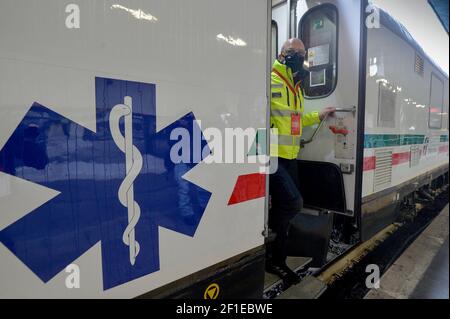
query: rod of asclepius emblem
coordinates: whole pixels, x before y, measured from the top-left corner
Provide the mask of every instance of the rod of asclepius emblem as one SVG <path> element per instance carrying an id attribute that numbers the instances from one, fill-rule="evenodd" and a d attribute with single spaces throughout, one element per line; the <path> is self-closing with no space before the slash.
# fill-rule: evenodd
<path id="1" fill-rule="evenodd" d="M 141 153 L 133 143 L 132 98 L 127 95 L 124 99 L 124 104 L 119 104 L 114 106 L 110 113 L 109 122 L 111 134 L 115 143 L 122 152 L 125 153 L 126 169 L 126 175 L 119 188 L 118 193 L 120 204 L 127 208 L 128 214 L 128 224 L 123 233 L 122 240 L 129 248 L 130 264 L 134 265 L 140 250 L 139 244 L 135 237 L 135 228 L 139 220 L 141 212 L 139 204 L 134 199 L 134 189 L 133 184 L 142 169 L 143 161 Z M 124 136 L 120 130 L 120 120 L 124 118 Z"/>

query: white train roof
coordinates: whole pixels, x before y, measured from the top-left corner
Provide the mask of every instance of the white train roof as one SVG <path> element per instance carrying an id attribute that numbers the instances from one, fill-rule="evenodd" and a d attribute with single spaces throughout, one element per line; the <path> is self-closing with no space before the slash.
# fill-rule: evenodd
<path id="1" fill-rule="evenodd" d="M 448 79 L 448 75 L 423 49 L 410 33 L 405 26 L 393 17 L 387 12 L 380 8 L 379 7 L 380 13 L 380 20 L 381 24 L 408 43 L 433 65 L 437 69 L 441 72 L 442 76 Z"/>

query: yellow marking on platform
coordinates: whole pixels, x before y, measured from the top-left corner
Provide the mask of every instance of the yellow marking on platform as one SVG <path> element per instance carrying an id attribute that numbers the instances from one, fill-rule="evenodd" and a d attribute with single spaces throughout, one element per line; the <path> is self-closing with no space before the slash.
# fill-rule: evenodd
<path id="1" fill-rule="evenodd" d="M 337 279 L 341 277 L 344 273 L 376 247 L 388 237 L 394 233 L 400 226 L 399 224 L 392 224 L 379 232 L 367 241 L 359 245 L 350 251 L 322 272 L 317 278 L 322 281 L 328 284 L 333 283 Z"/>

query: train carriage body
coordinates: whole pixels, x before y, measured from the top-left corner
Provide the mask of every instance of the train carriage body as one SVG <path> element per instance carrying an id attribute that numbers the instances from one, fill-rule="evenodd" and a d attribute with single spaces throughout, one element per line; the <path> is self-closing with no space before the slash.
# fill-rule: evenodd
<path id="1" fill-rule="evenodd" d="M 305 80 L 305 109 L 311 111 L 332 105 L 343 111 L 350 107 L 355 107 L 355 113 L 337 112 L 337 119 L 329 119 L 324 127 L 315 134 L 315 139 L 302 150 L 298 160 L 318 163 L 315 172 L 305 177 L 306 202 L 327 209 L 336 209 L 335 204 L 316 198 L 336 191 L 335 183 L 330 184 L 329 177 L 321 173 L 324 162 L 335 164 L 340 168 L 345 191 L 337 202 L 345 203 L 336 211 L 350 218 L 343 223 L 357 225 L 359 240 L 366 240 L 397 219 L 399 204 L 409 195 L 448 171 L 448 75 L 431 60 L 406 29 L 386 12 L 364 1 L 292 1 L 272 1 L 272 59 L 279 53 L 283 42 L 290 37 L 297 37 L 303 40 L 308 50 L 310 77 Z M 346 134 L 331 134 L 329 129 L 343 128 Z M 318 175 L 324 179 L 314 184 L 316 188 L 309 190 L 311 183 Z M 314 135 L 311 129 L 304 134 Z"/>
<path id="2" fill-rule="evenodd" d="M 228 204 L 239 177 L 259 173 L 259 166 L 221 163 L 206 165 L 200 153 L 190 155 L 186 163 L 172 163 L 170 156 L 171 145 L 182 136 L 203 149 L 208 128 L 215 128 L 223 133 L 227 127 L 266 128 L 266 112 L 266 57 L 268 4 L 259 0 L 244 1 L 96 1 L 84 0 L 67 3 L 56 0 L 30 1 L 1 1 L 0 8 L 0 266 L 0 297 L 83 298 L 133 298 L 151 291 L 153 297 L 163 297 L 198 284 L 194 296 L 201 299 L 210 283 L 201 281 L 212 276 L 220 288 L 220 296 L 231 296 L 229 285 L 236 281 L 233 269 L 241 270 L 245 284 L 238 294 L 256 297 L 262 294 L 264 227 L 264 197 L 252 201 L 238 198 L 240 204 Z M 129 144 L 128 152 L 123 145 L 122 137 Z M 79 274 L 79 289 L 73 276 Z"/>
<path id="3" fill-rule="evenodd" d="M 270 145 L 267 132 L 270 121 L 270 69 L 286 38 L 299 37 L 307 44 L 309 76 L 304 83 L 306 112 L 320 110 L 328 105 L 338 107 L 336 117 L 326 119 L 321 125 L 305 129 L 298 162 L 300 186 L 306 208 L 294 219 L 288 244 L 291 256 L 313 257 L 312 266 L 320 269 L 396 220 L 399 206 L 415 192 L 448 174 L 448 75 L 439 69 L 400 24 L 382 11 L 360 0 L 299 1 L 291 0 L 174 0 L 74 1 L 69 5 L 57 0 L 7 0 L 0 3 L 0 221 L 0 298 L 24 297 L 53 298 L 260 298 L 264 293 L 265 245 L 269 238 L 268 219 L 270 204 L 268 179 L 259 161 L 236 162 L 210 162 L 219 135 L 225 137 L 229 128 L 250 129 L 245 157 L 251 158 Z M 190 150 L 187 159 L 172 150 L 185 138 Z M 332 254 L 332 242 L 346 249 Z"/>
<path id="4" fill-rule="evenodd" d="M 362 191 L 363 203 L 362 219 L 363 227 L 366 231 L 365 238 L 369 237 L 396 218 L 395 210 L 396 204 L 409 194 L 448 171 L 448 132 L 449 88 L 448 75 L 430 59 L 405 28 L 386 13 L 380 11 L 380 28 L 368 29 L 366 66 L 368 75 L 366 85 L 365 125 L 363 179 Z M 374 213 L 379 201 L 391 202 L 390 208 L 377 213 L 384 218 L 376 218 Z"/>

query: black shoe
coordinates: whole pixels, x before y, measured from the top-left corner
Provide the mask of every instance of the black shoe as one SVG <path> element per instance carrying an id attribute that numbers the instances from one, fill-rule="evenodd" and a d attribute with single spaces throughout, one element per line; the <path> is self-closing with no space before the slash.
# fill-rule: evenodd
<path id="1" fill-rule="evenodd" d="M 278 275 L 286 284 L 293 285 L 297 284 L 301 281 L 300 280 L 299 276 L 293 271 L 285 264 L 278 264 L 268 263 L 266 266 L 266 271 L 270 273 Z"/>

